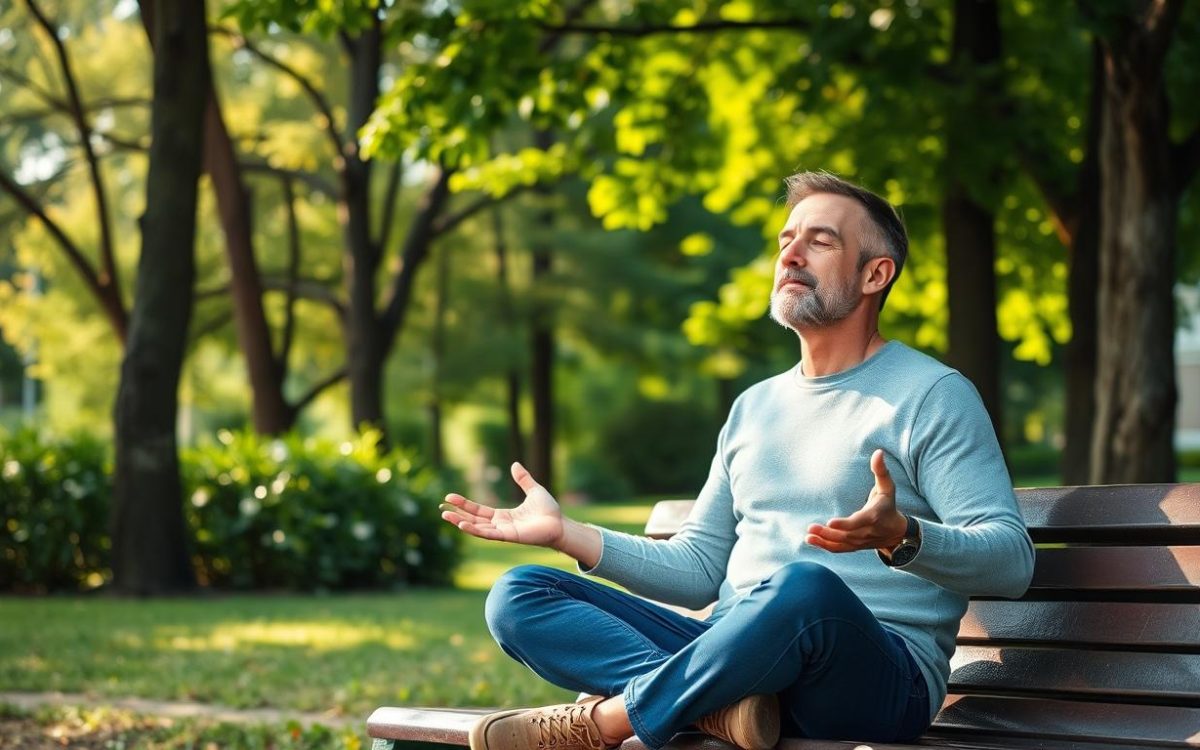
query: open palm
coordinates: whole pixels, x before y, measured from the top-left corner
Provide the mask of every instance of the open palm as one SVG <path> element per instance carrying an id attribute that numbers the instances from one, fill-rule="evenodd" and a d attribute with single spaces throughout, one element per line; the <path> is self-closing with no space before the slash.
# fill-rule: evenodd
<path id="1" fill-rule="evenodd" d="M 560 506 L 547 490 L 535 481 L 528 471 L 520 463 L 514 463 L 511 470 L 513 478 L 526 494 L 526 499 L 514 509 L 498 509 L 476 503 L 457 493 L 448 494 L 442 507 L 442 518 L 466 533 L 486 539 L 541 546 L 552 546 L 562 538 L 564 525 Z"/>

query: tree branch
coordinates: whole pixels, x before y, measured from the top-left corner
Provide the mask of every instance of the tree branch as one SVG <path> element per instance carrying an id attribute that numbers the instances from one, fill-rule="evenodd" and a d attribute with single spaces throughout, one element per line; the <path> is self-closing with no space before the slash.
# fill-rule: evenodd
<path id="1" fill-rule="evenodd" d="M 30 91 L 53 108 L 66 111 L 67 105 L 50 92 L 34 82 L 26 76 L 6 66 L 0 66 L 0 78 L 8 78 Z"/>
<path id="2" fill-rule="evenodd" d="M 69 109 L 79 131 L 81 143 L 89 166 L 89 172 L 95 197 L 100 231 L 101 259 L 101 283 L 111 278 L 111 287 L 117 299 L 121 299 L 120 285 L 115 258 L 111 227 L 108 215 L 107 198 L 100 174 L 98 161 L 91 140 L 92 132 L 84 110 L 76 81 L 65 46 L 55 27 L 43 13 L 35 0 L 26 0 L 27 6 L 54 46 L 67 90 Z"/>
<path id="3" fill-rule="evenodd" d="M 134 140 L 130 140 L 108 133 L 94 133 L 93 135 L 97 136 L 108 143 L 116 149 L 142 153 L 147 153 L 149 150 L 149 144 Z"/>
<path id="4" fill-rule="evenodd" d="M 99 276 L 80 249 L 48 215 L 33 197 L 4 172 L 0 170 L 0 188 L 11 195 L 26 212 L 38 218 L 57 241 L 86 283 L 98 297 L 102 298 L 105 294 Z"/>
<path id="5" fill-rule="evenodd" d="M 590 6 L 594 5 L 595 0 L 581 0 L 564 13 L 564 24 L 569 25 L 573 24 L 584 15 Z M 545 36 L 539 46 L 539 54 L 547 54 L 552 52 L 566 35 L 566 31 L 552 31 Z"/>
<path id="6" fill-rule="evenodd" d="M 48 108 L 39 110 L 27 110 L 9 113 L 6 117 L 0 118 L 0 125 L 10 125 L 24 122 L 40 120 L 54 114 L 70 114 L 70 109 L 68 104 L 58 100 L 54 100 Z M 92 102 L 85 108 L 85 112 L 91 114 L 98 110 L 130 106 L 149 105 L 150 101 L 140 97 L 131 97 L 127 98 L 118 98 L 102 99 Z"/>
<path id="7" fill-rule="evenodd" d="M 238 163 L 242 171 L 270 175 L 285 179 L 292 179 L 303 183 L 316 192 L 332 197 L 336 197 L 337 193 L 335 186 L 316 173 L 299 170 L 292 170 L 273 166 L 262 160 L 241 159 Z"/>
<path id="8" fill-rule="evenodd" d="M 403 168 L 401 162 L 398 158 L 392 165 L 389 175 L 382 207 L 381 225 L 375 242 L 376 246 L 382 249 L 388 246 L 397 206 L 400 185 L 402 181 Z"/>
<path id="9" fill-rule="evenodd" d="M 443 166 L 436 180 L 422 197 L 413 220 L 409 227 L 401 257 L 401 264 L 393 278 L 389 297 L 380 320 L 385 341 L 384 350 L 388 350 L 404 317 L 416 271 L 427 256 L 434 238 L 433 226 L 449 195 L 449 180 L 453 170 Z"/>
<path id="10" fill-rule="evenodd" d="M 344 157 L 344 139 L 338 128 L 330 105 L 323 93 L 318 90 L 313 82 L 294 68 L 286 63 L 261 49 L 247 38 L 234 30 L 219 26 L 212 28 L 212 31 L 229 37 L 235 45 L 253 54 L 264 62 L 282 72 L 297 82 L 308 96 L 316 108 L 326 119 L 325 131 L 330 139 L 337 157 Z"/>
<path id="11" fill-rule="evenodd" d="M 579 34 L 642 38 L 654 35 L 684 33 L 712 33 L 733 30 L 809 30 L 812 26 L 806 19 L 775 19 L 742 21 L 725 20 L 700 22 L 688 25 L 652 24 L 637 26 L 612 26 L 591 24 L 567 23 L 558 25 L 548 24 L 541 24 L 540 29 L 552 34 Z"/>
<path id="12" fill-rule="evenodd" d="M 219 286 L 202 289 L 196 289 L 193 293 L 193 297 L 196 302 L 200 302 L 220 297 L 229 293 L 231 289 L 230 284 L 225 284 Z"/>
<path id="13" fill-rule="evenodd" d="M 453 214 L 443 215 L 433 222 L 432 230 L 435 237 L 451 231 L 468 218 L 481 211 L 504 202 L 508 199 L 537 186 L 545 187 L 548 183 L 539 183 L 535 185 L 520 185 L 501 196 L 485 196 L 478 199 Z"/>
<path id="14" fill-rule="evenodd" d="M 1173 182 L 1176 195 L 1181 194 L 1188 186 L 1200 168 L 1200 123 L 1182 142 L 1172 145 Z"/>
<path id="15" fill-rule="evenodd" d="M 288 219 L 288 248 L 289 260 L 287 280 L 288 286 L 285 304 L 285 321 L 280 349 L 276 358 L 281 379 L 286 377 L 288 361 L 293 342 L 295 323 L 295 306 L 297 295 L 297 287 L 300 259 L 300 238 L 292 180 L 288 178 L 281 179 Z"/>
<path id="16" fill-rule="evenodd" d="M 335 294 L 328 283 L 319 279 L 307 278 L 297 278 L 294 283 L 285 278 L 264 275 L 262 281 L 264 289 L 272 291 L 294 292 L 297 298 L 320 303 L 328 306 L 334 310 L 340 318 L 344 319 L 346 315 L 346 306 Z"/>
<path id="17" fill-rule="evenodd" d="M 1151 65 L 1156 69 L 1160 68 L 1170 46 L 1171 40 L 1177 28 L 1184 4 L 1183 0 L 1161 0 L 1157 2 L 1146 3 L 1146 15 L 1138 22 L 1139 31 L 1143 32 L 1152 54 Z"/>
<path id="18" fill-rule="evenodd" d="M 342 367 L 314 385 L 291 406 L 293 413 L 297 413 L 306 408 L 321 393 L 328 388 L 336 384 L 345 378 L 347 374 L 346 368 Z"/>
<path id="19" fill-rule="evenodd" d="M 212 319 L 203 323 L 195 322 L 189 335 L 189 340 L 193 343 L 220 330 L 232 320 L 232 310 L 226 309 L 216 314 Z"/>

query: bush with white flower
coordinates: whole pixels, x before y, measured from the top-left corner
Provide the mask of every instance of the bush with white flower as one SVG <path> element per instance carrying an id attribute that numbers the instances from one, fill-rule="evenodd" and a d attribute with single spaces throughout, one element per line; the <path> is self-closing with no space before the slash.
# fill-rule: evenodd
<path id="1" fill-rule="evenodd" d="M 417 463 L 411 454 L 397 448 L 380 455 L 374 433 L 346 443 L 292 435 L 279 439 L 222 430 L 213 443 L 180 452 L 185 487 L 184 510 L 191 537 L 191 554 L 199 583 L 216 588 L 318 590 L 448 584 L 459 561 L 461 535 L 440 520 L 438 505 L 448 485 L 438 473 Z M 0 438 L 0 591 L 82 590 L 99 587 L 109 579 L 108 561 L 111 464 L 110 447 L 87 437 L 45 442 L 29 431 Z"/>

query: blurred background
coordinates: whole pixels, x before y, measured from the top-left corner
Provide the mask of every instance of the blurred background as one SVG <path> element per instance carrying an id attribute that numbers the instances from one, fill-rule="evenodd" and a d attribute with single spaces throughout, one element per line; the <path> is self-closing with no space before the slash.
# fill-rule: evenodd
<path id="1" fill-rule="evenodd" d="M 583 517 L 638 530 L 653 499 L 692 496 L 702 485 L 727 408 L 745 387 L 795 364 L 798 341 L 765 317 L 786 175 L 825 169 L 879 192 L 900 209 L 911 236 L 910 260 L 883 313 L 882 332 L 954 365 L 974 382 L 991 414 L 1017 486 L 1179 481 L 1200 478 L 1200 7 L 1180 0 L 894 0 L 819 2 L 744 0 L 207 0 L 3 0 L 0 4 L 0 548 L 0 591 L 19 592 L 333 591 L 455 585 L 470 594 L 449 617 L 476 620 L 479 590 L 514 556 L 464 543 L 437 519 L 437 501 L 450 488 L 500 505 L 518 501 L 506 467 L 518 459 Z M 247 691 L 138 684 L 146 665 L 75 678 L 31 628 L 7 644 L 30 659 L 0 664 L 0 687 L 197 697 L 242 705 Z M 380 654 L 366 651 L 343 698 L 254 698 L 249 704 L 356 711 L 416 690 L 360 680 Z M 429 693 L 433 702 L 509 703 L 496 686 Z M 35 599 L 0 600 L 0 609 L 31 622 Z M 401 646 L 362 635 L 389 655 Z"/>

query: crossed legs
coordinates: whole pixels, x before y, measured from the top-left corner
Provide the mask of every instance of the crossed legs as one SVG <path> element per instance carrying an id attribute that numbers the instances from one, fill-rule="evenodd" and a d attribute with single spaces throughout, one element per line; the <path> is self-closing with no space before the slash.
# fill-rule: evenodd
<path id="1" fill-rule="evenodd" d="M 924 730 L 929 720 L 925 683 L 900 638 L 883 627 L 834 573 L 813 563 L 792 563 L 762 581 L 717 620 L 698 621 L 579 576 L 540 566 L 522 566 L 506 573 L 493 588 L 485 607 L 488 626 L 504 651 L 550 682 L 571 690 L 618 698 L 598 705 L 598 723 L 611 743 L 622 720 L 648 747 L 661 747 L 680 729 L 751 694 L 778 694 L 786 734 L 815 738 L 893 741 L 912 739 Z"/>

